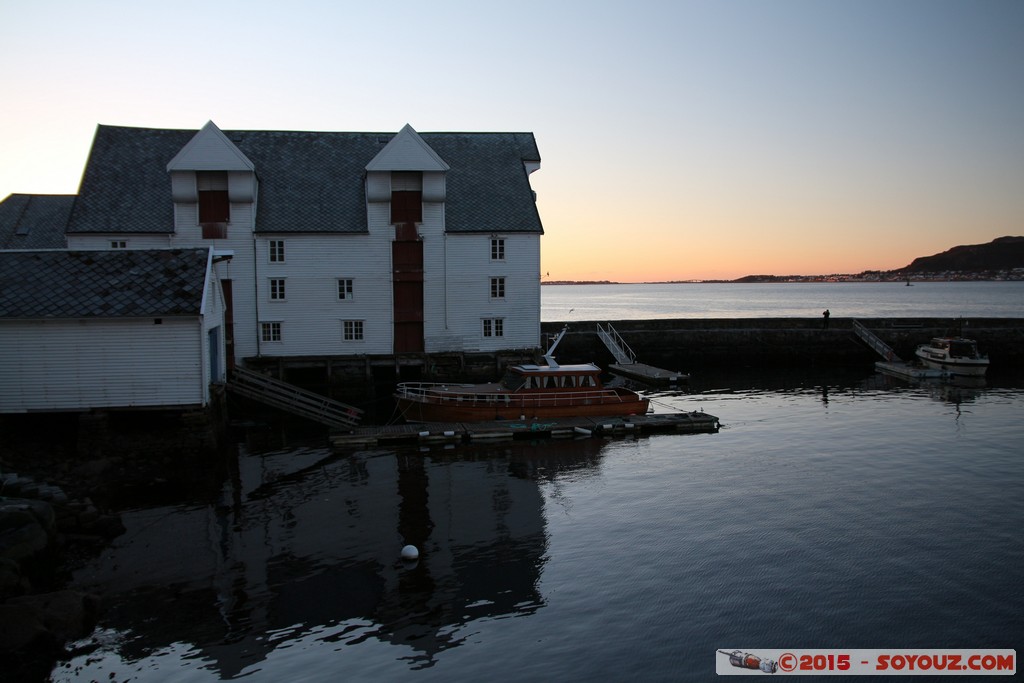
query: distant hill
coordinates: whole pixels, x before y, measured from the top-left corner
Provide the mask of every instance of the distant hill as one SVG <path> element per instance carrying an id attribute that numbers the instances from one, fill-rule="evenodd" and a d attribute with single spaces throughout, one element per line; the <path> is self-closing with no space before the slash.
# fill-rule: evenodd
<path id="1" fill-rule="evenodd" d="M 1024 236 L 1007 236 L 998 238 L 987 244 L 957 246 L 938 254 L 917 258 L 908 265 L 897 270 L 904 273 L 1005 270 L 1016 268 L 1024 268 Z"/>

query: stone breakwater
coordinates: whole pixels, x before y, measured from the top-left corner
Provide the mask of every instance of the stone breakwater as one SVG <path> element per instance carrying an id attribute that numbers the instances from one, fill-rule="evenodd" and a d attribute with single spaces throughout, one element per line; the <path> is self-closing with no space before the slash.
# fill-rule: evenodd
<path id="1" fill-rule="evenodd" d="M 626 320 L 609 322 L 636 354 L 639 361 L 656 366 L 687 371 L 706 366 L 738 367 L 870 365 L 881 358 L 857 337 L 853 329 L 853 318 L 831 317 L 826 328 L 824 319 L 790 318 Z M 916 346 L 934 337 L 962 332 L 962 336 L 977 339 L 980 350 L 990 356 L 993 370 L 1024 368 L 1024 318 L 967 319 L 961 328 L 957 320 L 921 318 L 858 319 L 906 360 L 912 359 Z M 559 362 L 595 362 L 604 367 L 615 361 L 597 335 L 597 323 L 606 324 L 610 321 L 582 321 L 568 323 L 569 329 L 556 351 Z M 554 336 L 566 323 L 544 322 L 541 331 L 546 336 Z"/>
<path id="2" fill-rule="evenodd" d="M 0 655 L 5 658 L 4 672 L 20 680 L 47 670 L 67 642 L 87 636 L 93 630 L 100 603 L 95 596 L 58 588 L 65 554 L 71 544 L 99 547 L 123 531 L 119 518 L 101 514 L 89 499 L 71 499 L 62 488 L 14 473 L 0 474 Z"/>

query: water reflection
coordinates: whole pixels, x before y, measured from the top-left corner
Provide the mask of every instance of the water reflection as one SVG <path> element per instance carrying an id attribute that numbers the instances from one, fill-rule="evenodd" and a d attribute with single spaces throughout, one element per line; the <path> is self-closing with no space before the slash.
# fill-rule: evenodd
<path id="1" fill-rule="evenodd" d="M 311 635 L 324 642 L 355 643 L 370 639 L 406 646 L 410 668 L 431 667 L 438 653 L 463 643 L 464 625 L 479 619 L 529 615 L 545 606 L 538 586 L 546 560 L 547 536 L 541 483 L 562 476 L 584 476 L 600 467 L 601 440 L 583 439 L 544 449 L 518 442 L 492 446 L 336 454 L 327 449 L 301 448 L 261 454 L 243 453 L 219 500 L 209 505 L 175 506 L 133 511 L 123 515 L 127 531 L 106 553 L 74 576 L 77 586 L 102 593 L 107 609 L 96 641 L 82 648 L 109 669 L 112 655 L 124 666 L 192 644 L 188 657 L 227 679 L 253 670 L 275 650 Z M 418 546 L 421 558 L 411 566 L 402 562 L 398 553 L 405 543 Z M 80 674 L 88 665 L 85 653 L 72 664 Z"/>

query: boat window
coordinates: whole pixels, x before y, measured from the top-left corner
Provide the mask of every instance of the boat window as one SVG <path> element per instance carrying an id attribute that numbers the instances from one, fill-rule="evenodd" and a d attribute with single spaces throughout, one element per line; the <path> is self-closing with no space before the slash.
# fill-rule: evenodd
<path id="1" fill-rule="evenodd" d="M 508 370 L 505 374 L 502 380 L 502 384 L 510 390 L 516 390 L 524 386 L 526 383 L 524 376 Z"/>
<path id="2" fill-rule="evenodd" d="M 955 342 L 950 345 L 950 355 L 956 357 L 973 358 L 976 354 L 972 344 L 965 342 Z"/>
<path id="3" fill-rule="evenodd" d="M 585 376 L 581 378 L 581 386 L 592 387 L 596 386 L 595 378 L 592 376 Z"/>

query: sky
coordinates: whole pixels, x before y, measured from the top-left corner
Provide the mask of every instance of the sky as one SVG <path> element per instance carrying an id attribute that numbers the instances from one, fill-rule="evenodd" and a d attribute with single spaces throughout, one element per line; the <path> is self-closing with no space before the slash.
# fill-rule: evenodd
<path id="1" fill-rule="evenodd" d="M 807 275 L 894 269 L 961 244 L 980 244 L 1004 235 L 1024 235 L 1024 1 L 1012 0 L 685 0 L 616 2 L 561 0 L 392 2 L 280 1 L 0 0 L 0 199 L 12 193 L 76 194 L 97 124 L 196 130 L 212 119 L 221 129 L 396 132 L 407 123 L 418 131 L 526 131 L 535 134 L 543 164 L 531 177 L 543 225 L 541 273 L 544 280 L 664 281 L 738 278 L 748 274 Z"/>

